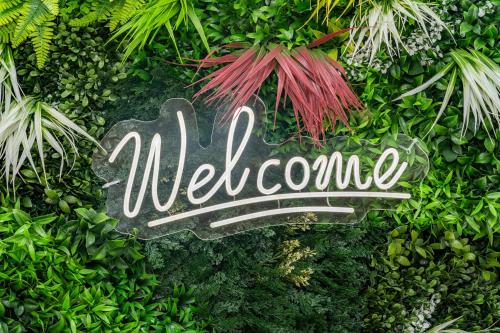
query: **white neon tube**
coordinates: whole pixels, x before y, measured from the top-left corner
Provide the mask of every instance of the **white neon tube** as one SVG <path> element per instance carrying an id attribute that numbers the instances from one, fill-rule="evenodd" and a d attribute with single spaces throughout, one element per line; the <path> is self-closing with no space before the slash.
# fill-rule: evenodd
<path id="1" fill-rule="evenodd" d="M 340 213 L 344 213 L 349 214 L 354 212 L 354 208 L 344 207 L 332 207 L 310 206 L 304 207 L 293 207 L 277 209 L 262 211 L 230 218 L 216 222 L 210 223 L 210 228 L 215 228 L 224 226 L 248 220 L 281 214 L 299 213 L 306 212 L 317 212 Z"/>
<path id="2" fill-rule="evenodd" d="M 205 207 L 155 220 L 148 222 L 148 227 L 153 227 L 183 219 L 207 213 L 240 206 L 264 202 L 280 200 L 314 198 L 331 198 L 335 197 L 340 198 L 352 197 L 363 198 L 378 198 L 401 199 L 407 199 L 411 198 L 411 195 L 407 193 L 391 192 L 309 192 L 305 193 L 292 193 L 263 196 L 238 200 L 220 204 Z"/>

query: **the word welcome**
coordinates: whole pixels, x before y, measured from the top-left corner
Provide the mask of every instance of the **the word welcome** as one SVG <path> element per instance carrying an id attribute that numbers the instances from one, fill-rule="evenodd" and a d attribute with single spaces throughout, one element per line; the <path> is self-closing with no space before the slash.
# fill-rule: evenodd
<path id="1" fill-rule="evenodd" d="M 246 166 L 236 182 L 232 171 L 240 164 L 255 123 L 255 116 L 252 109 L 245 106 L 236 111 L 231 121 L 227 138 L 224 167 L 219 176 L 215 166 L 209 163 L 199 165 L 189 180 L 186 193 L 187 199 L 192 205 L 205 206 L 148 222 L 148 227 L 153 227 L 203 214 L 240 206 L 264 202 L 293 199 L 326 198 L 374 198 L 407 199 L 411 196 L 407 193 L 388 191 L 397 183 L 407 168 L 408 162 L 400 162 L 399 152 L 393 148 L 387 148 L 379 155 L 370 173 L 363 175 L 361 171 L 360 157 L 352 154 L 345 163 L 342 152 L 336 151 L 329 155 L 321 155 L 311 162 L 301 156 L 294 156 L 286 160 L 274 158 L 266 159 L 256 171 Z M 134 130 L 126 134 L 116 146 L 109 157 L 109 162 L 113 164 L 124 147 L 129 144 L 133 144 L 133 154 L 123 200 L 123 212 L 126 217 L 133 218 L 140 214 L 147 188 L 150 184 L 153 205 L 158 212 L 168 212 L 178 197 L 181 183 L 184 179 L 187 154 L 187 132 L 184 117 L 181 111 L 176 112 L 180 133 L 179 155 L 175 179 L 168 198 L 165 202 L 159 202 L 159 185 L 162 137 L 160 133 L 155 133 L 150 143 L 144 171 L 140 182 L 136 181 L 138 165 L 140 161 L 142 143 L 141 134 Z M 287 207 L 252 213 L 210 223 L 212 229 L 243 221 L 266 216 L 304 212 L 354 213 L 353 209 L 349 207 L 313 206 Z M 252 184 L 262 196 L 234 200 L 238 196 L 244 194 L 251 172 L 256 176 L 256 184 Z M 266 176 L 273 167 L 283 169 L 282 180 L 266 186 Z M 228 197 L 228 202 L 212 205 L 208 205 L 211 198 L 223 188 Z M 244 132 L 239 142 L 235 142 L 235 133 L 237 126 L 243 117 L 247 119 Z M 135 183 L 141 183 L 134 202 L 131 197 Z M 328 191 L 334 182 L 336 191 Z M 306 191 L 312 187 L 318 191 Z M 234 143 L 238 148 L 233 151 Z M 299 179 L 293 179 L 299 173 Z M 203 195 L 196 194 L 202 190 Z"/>

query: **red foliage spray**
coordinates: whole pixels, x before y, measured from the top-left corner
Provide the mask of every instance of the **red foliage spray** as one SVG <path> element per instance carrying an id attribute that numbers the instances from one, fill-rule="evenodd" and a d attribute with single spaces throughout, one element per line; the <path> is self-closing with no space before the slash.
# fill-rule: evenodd
<path id="1" fill-rule="evenodd" d="M 299 131 L 306 130 L 310 135 L 312 139 L 319 143 L 324 136 L 324 129 L 325 121 L 330 123 L 334 127 L 337 120 L 342 121 L 348 127 L 348 113 L 354 110 L 360 110 L 364 107 L 347 82 L 346 73 L 341 65 L 326 54 L 318 50 L 313 51 L 309 49 L 324 42 L 345 31 L 339 31 L 312 43 L 308 48 L 300 47 L 290 50 L 278 45 L 269 49 L 252 47 L 245 48 L 224 56 L 214 58 L 210 55 L 206 58 L 199 61 L 199 68 L 225 64 L 222 68 L 202 78 L 197 82 L 210 81 L 194 95 L 195 99 L 204 94 L 209 93 L 205 99 L 208 104 L 228 99 L 230 103 L 226 117 L 230 117 L 235 110 L 248 102 L 252 95 L 257 93 L 264 82 L 274 70 L 277 75 L 278 81 L 275 110 L 276 115 L 280 100 L 290 98 L 294 112 Z M 242 44 L 235 44 L 228 47 L 242 48 Z"/>

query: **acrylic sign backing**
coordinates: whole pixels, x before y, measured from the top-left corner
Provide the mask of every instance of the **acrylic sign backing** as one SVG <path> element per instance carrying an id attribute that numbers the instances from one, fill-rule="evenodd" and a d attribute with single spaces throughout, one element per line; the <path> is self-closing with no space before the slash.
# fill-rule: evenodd
<path id="1" fill-rule="evenodd" d="M 200 146 L 195 112 L 191 104 L 183 99 L 170 99 L 161 106 L 159 118 L 148 122 L 133 120 L 123 121 L 113 126 L 101 142 L 104 151 L 95 152 L 93 163 L 94 172 L 106 181 L 108 214 L 120 220 L 117 231 L 131 233 L 137 228 L 139 238 L 149 239 L 189 229 L 202 239 L 213 239 L 257 228 L 288 223 L 293 215 L 307 213 L 312 223 L 354 223 L 360 221 L 370 209 L 393 209 L 400 202 L 411 198 L 409 187 L 418 185 L 428 170 L 428 158 L 416 141 L 406 136 L 388 137 L 375 145 L 367 142 L 356 142 L 348 137 L 335 138 L 318 147 L 307 137 L 299 142 L 293 139 L 279 145 L 265 142 L 265 106 L 256 98 L 232 114 L 233 118 L 222 122 L 222 112 L 217 115 L 214 124 L 211 143 L 206 147 Z"/>

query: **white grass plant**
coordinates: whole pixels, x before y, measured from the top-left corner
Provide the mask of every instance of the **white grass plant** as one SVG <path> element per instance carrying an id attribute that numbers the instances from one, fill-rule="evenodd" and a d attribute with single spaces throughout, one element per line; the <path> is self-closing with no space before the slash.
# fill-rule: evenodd
<path id="1" fill-rule="evenodd" d="M 461 317 L 454 319 L 433 327 L 430 329 L 424 332 L 425 333 L 481 333 L 494 332 L 498 332 L 500 331 L 496 328 L 490 329 L 492 328 L 488 328 L 481 330 L 476 330 L 472 332 L 459 329 L 455 328 L 450 328 L 451 325 L 458 321 Z"/>
<path id="2" fill-rule="evenodd" d="M 500 127 L 500 68 L 497 64 L 480 52 L 472 49 L 468 51 L 461 49 L 451 51 L 450 55 L 453 61 L 451 62 L 430 79 L 423 84 L 407 92 L 395 100 L 408 96 L 413 95 L 423 91 L 442 78 L 451 71 L 446 92 L 435 121 L 431 128 L 435 125 L 446 109 L 455 89 L 456 82 L 458 77 L 462 81 L 463 89 L 463 119 L 461 135 L 464 136 L 468 128 L 470 118 L 473 117 L 474 121 L 474 134 L 482 124 L 488 135 L 490 126 L 495 133 L 496 127 Z"/>
<path id="3" fill-rule="evenodd" d="M 460 329 L 456 329 L 450 328 L 448 327 L 450 326 L 460 319 L 460 317 L 455 319 L 454 319 L 441 324 L 433 327 L 425 332 L 426 333 L 469 333 L 466 331 L 464 331 Z"/>
<path id="4" fill-rule="evenodd" d="M 81 136 L 99 145 L 97 141 L 53 106 L 32 97 L 24 97 L 19 86 L 12 54 L 8 47 L 0 45 L 0 162 L 0 176 L 5 178 L 7 189 L 11 187 L 15 189 L 14 182 L 25 162 L 29 162 L 34 171 L 38 175 L 32 151 L 36 150 L 42 169 L 44 177 L 46 177 L 45 148 L 52 148 L 60 157 L 60 168 L 59 177 L 61 177 L 64 167 L 64 163 L 69 161 L 67 148 L 71 148 L 73 159 L 77 156 L 78 152 L 75 142 L 77 136 Z"/>
<path id="5" fill-rule="evenodd" d="M 16 102 L 20 102 L 22 98 L 22 92 L 17 80 L 17 75 L 12 53 L 10 48 L 4 44 L 0 44 L 0 113 L 6 109 L 10 108 L 11 103 Z"/>
<path id="6" fill-rule="evenodd" d="M 410 21 L 414 22 L 417 28 L 421 29 L 429 40 L 431 39 L 426 27 L 433 23 L 438 26 L 440 26 L 445 30 L 449 31 L 446 25 L 438 16 L 427 3 L 411 0 L 375 0 L 367 3 L 366 7 L 361 11 L 356 13 L 351 22 L 351 26 L 356 28 L 351 30 L 349 43 L 354 46 L 352 54 L 354 56 L 362 49 L 369 50 L 370 56 L 370 64 L 381 49 L 384 47 L 388 55 L 392 58 L 400 54 L 401 49 L 407 50 L 408 46 L 401 34 Z"/>

